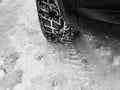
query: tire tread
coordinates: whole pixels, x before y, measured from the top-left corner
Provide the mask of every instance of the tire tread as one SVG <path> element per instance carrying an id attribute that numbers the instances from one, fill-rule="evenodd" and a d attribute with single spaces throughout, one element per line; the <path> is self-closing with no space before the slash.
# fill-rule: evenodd
<path id="1" fill-rule="evenodd" d="M 39 18 L 43 34 L 44 34 L 47 39 L 48 40 L 53 42 L 60 41 L 58 42 L 65 41 L 72 41 L 70 40 L 74 39 L 74 37 L 77 31 L 78 34 L 78 31 L 74 28 L 71 26 L 64 20 L 63 19 L 61 15 L 61 14 L 58 4 L 57 6 L 57 1 L 53 0 L 36 0 L 37 3 L 38 13 Z"/>

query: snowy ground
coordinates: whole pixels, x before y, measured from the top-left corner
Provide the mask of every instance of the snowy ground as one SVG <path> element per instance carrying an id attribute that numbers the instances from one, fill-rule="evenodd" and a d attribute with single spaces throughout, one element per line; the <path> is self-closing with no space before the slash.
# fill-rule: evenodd
<path id="1" fill-rule="evenodd" d="M 83 39 L 86 37 L 81 37 L 77 39 L 71 44 L 62 44 L 52 45 L 47 42 L 42 33 L 40 27 L 38 20 L 35 2 L 35 0 L 5 0 L 2 5 L 1 3 L 0 6 L 0 55 L 8 53 L 17 52 L 19 53 L 19 58 L 11 72 L 4 76 L 4 73 L 0 72 L 1 74 L 1 78 L 3 74 L 3 78 L 0 79 L 0 90 L 55 90 L 120 90 L 119 84 L 120 84 L 119 80 L 120 78 L 119 54 L 114 53 L 114 49 L 111 54 L 111 49 L 104 47 L 102 47 L 98 49 L 94 49 L 95 46 L 93 41 L 88 42 L 87 39 Z M 116 57 L 112 57 L 113 53 Z"/>

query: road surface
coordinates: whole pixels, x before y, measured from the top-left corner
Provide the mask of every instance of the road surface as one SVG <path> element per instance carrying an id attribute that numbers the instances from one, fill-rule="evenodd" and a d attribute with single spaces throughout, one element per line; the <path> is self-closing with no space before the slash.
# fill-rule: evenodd
<path id="1" fill-rule="evenodd" d="M 120 90 L 120 69 L 119 60 L 120 62 L 119 51 L 119 42 L 117 41 L 110 41 L 101 39 L 87 34 L 80 36 L 75 40 L 70 43 L 66 43 L 62 44 L 58 43 L 53 44 L 49 43 L 43 35 L 39 24 L 37 13 L 35 0 L 5 0 L 4 3 L 0 3 L 0 55 L 2 56 L 7 54 L 8 55 L 16 51 L 19 55 L 19 57 L 15 63 L 15 64 L 9 71 L 8 67 L 8 72 L 0 81 L 0 90 L 9 90 L 7 89 L 14 90 Z M 0 58 L 0 59 L 2 63 L 2 58 Z"/>

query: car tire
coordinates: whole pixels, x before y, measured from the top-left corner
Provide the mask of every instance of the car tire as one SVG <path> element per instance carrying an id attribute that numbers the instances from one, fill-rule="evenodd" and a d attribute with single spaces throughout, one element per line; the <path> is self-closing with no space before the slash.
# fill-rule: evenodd
<path id="1" fill-rule="evenodd" d="M 55 42 L 71 42 L 71 40 L 73 40 L 78 36 L 79 32 L 80 31 L 78 31 L 67 23 L 62 17 L 59 6 L 58 5 L 58 1 L 56 0 L 36 0 L 37 10 L 40 24 L 42 31 L 44 35 L 47 39 L 48 41 Z"/>

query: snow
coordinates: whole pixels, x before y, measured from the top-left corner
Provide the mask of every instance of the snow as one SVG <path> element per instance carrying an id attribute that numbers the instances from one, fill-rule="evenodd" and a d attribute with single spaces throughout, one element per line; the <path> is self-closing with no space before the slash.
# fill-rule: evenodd
<path id="1" fill-rule="evenodd" d="M 111 54 L 112 54 L 109 48 L 107 48 L 103 47 L 98 49 L 94 49 L 94 45 L 95 46 L 93 41 L 89 42 L 87 40 L 79 38 L 74 42 L 73 43 L 73 47 L 75 47 L 71 49 L 66 45 L 53 45 L 49 44 L 43 35 L 39 24 L 35 0 L 5 0 L 3 4 L 0 4 L 0 55 L 7 52 L 7 53 L 14 52 L 14 51 L 18 52 L 20 57 L 19 58 L 12 72 L 11 72 L 2 79 L 0 81 L 0 90 L 5 90 L 9 89 L 14 90 L 75 90 L 91 90 L 95 88 L 94 90 L 104 90 L 103 87 L 105 88 L 107 85 L 113 87 L 114 89 L 117 85 L 118 89 L 115 90 L 119 90 L 118 84 L 120 83 L 118 79 L 119 79 L 119 73 L 120 75 L 119 66 L 119 59 L 118 54 L 115 59 L 115 61 L 111 59 Z M 87 64 L 83 65 L 82 60 L 83 59 L 88 60 Z M 79 54 L 75 56 L 74 55 L 70 58 L 68 57 L 72 54 L 70 52 L 73 54 Z M 77 60 L 78 58 L 78 61 L 72 61 L 73 58 Z"/>

